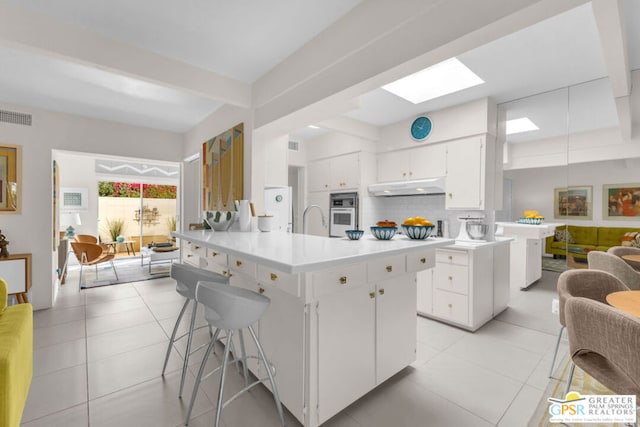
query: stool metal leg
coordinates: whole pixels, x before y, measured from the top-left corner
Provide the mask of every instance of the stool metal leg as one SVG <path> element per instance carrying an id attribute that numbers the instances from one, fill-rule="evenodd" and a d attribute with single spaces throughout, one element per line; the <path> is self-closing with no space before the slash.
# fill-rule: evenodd
<path id="1" fill-rule="evenodd" d="M 272 392 L 274 399 L 280 418 L 282 426 L 286 426 L 285 425 L 284 417 L 281 403 L 277 389 L 276 384 L 274 380 L 272 370 L 271 372 L 271 367 L 264 354 L 262 347 L 259 342 L 251 325 L 247 327 L 256 345 L 259 355 L 263 362 L 267 372 L 272 388 Z"/>
<path id="2" fill-rule="evenodd" d="M 567 384 L 566 386 L 564 395 L 561 397 L 563 398 L 565 397 L 567 393 L 569 393 L 573 376 L 575 368 L 575 365 L 572 361 L 571 364 L 569 374 L 567 380 Z"/>
<path id="3" fill-rule="evenodd" d="M 241 359 L 243 367 L 243 373 L 244 377 L 245 387 L 248 387 L 248 376 L 247 357 L 245 348 L 245 344 L 242 330 L 239 330 L 238 332 L 241 350 Z"/>
<path id="4" fill-rule="evenodd" d="M 222 400 L 223 400 L 224 384 L 226 376 L 226 370 L 230 351 L 231 347 L 231 342 L 233 335 L 233 330 L 226 330 L 227 336 L 227 342 L 225 348 L 223 360 L 221 376 L 220 380 L 216 411 L 214 427 L 218 427 L 219 425 L 221 412 L 223 403 Z"/>
<path id="5" fill-rule="evenodd" d="M 549 378 L 553 377 L 552 376 L 555 363 L 562 335 L 565 328 L 563 325 L 560 329 L 558 336 L 556 345 L 553 359 L 551 365 L 549 374 Z"/>
<path id="6" fill-rule="evenodd" d="M 190 325 L 188 334 L 186 351 L 184 357 L 180 386 L 179 391 L 179 398 L 182 398 L 182 393 L 186 376 L 186 373 L 188 369 L 188 365 L 189 357 L 191 352 L 191 348 L 193 336 L 193 332 L 195 327 L 195 322 L 197 313 L 198 303 L 194 301 Z"/>
<path id="7" fill-rule="evenodd" d="M 217 329 L 213 339 L 210 342 L 204 355 L 194 384 L 194 388 L 191 397 L 190 403 L 185 422 L 185 426 L 189 426 L 188 425 L 195 401 L 204 370 L 208 359 L 217 339 L 220 330 Z"/>
<path id="8" fill-rule="evenodd" d="M 175 324 L 169 343 L 167 350 L 163 367 L 162 372 L 162 376 L 164 376 L 165 372 L 168 362 L 169 357 L 175 341 L 175 337 L 180 324 L 182 318 L 189 304 L 190 300 L 187 298 L 180 312 Z"/>

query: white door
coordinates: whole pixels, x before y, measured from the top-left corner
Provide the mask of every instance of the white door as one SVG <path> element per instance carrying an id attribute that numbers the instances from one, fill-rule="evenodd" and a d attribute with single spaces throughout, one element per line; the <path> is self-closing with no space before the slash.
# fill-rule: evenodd
<path id="1" fill-rule="evenodd" d="M 322 191 L 328 191 L 331 177 L 330 166 L 328 160 L 320 160 L 309 162 L 307 168 L 307 187 L 309 192 Z"/>
<path id="2" fill-rule="evenodd" d="M 412 180 L 417 179 L 426 179 L 443 177 L 446 173 L 446 144 L 442 143 L 425 146 L 406 152 L 405 156 L 409 158 L 409 174 L 408 179 Z"/>
<path id="3" fill-rule="evenodd" d="M 404 150 L 402 151 L 395 151 L 383 153 L 377 155 L 377 178 L 378 182 L 399 181 L 408 179 L 409 166 L 408 153 L 410 151 Z"/>
<path id="4" fill-rule="evenodd" d="M 360 171 L 359 154 L 356 153 L 339 156 L 331 159 L 331 165 L 330 169 L 331 177 L 331 189 L 340 191 L 344 190 L 357 188 L 360 184 Z"/>
<path id="5" fill-rule="evenodd" d="M 484 182 L 483 171 L 483 161 L 482 157 L 483 149 L 482 138 L 468 138 L 447 143 L 447 150 L 446 199 L 446 209 L 482 209 L 482 194 L 481 190 Z"/>
<path id="6" fill-rule="evenodd" d="M 416 336 L 417 318 L 415 310 L 416 292 L 416 285 L 413 275 L 404 275 L 395 278 L 382 281 L 376 284 L 376 352 L 377 356 L 376 375 L 376 384 L 379 384 L 416 360 Z"/>

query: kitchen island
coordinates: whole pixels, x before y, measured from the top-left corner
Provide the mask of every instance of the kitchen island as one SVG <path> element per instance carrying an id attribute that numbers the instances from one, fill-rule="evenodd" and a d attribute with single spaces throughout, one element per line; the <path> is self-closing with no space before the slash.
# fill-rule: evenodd
<path id="1" fill-rule="evenodd" d="M 269 297 L 272 305 L 256 327 L 268 359 L 276 368 L 276 381 L 282 402 L 304 426 L 313 427 L 320 425 L 365 394 L 413 362 L 416 356 L 416 273 L 435 266 L 435 249 L 453 244 L 453 239 L 432 238 L 425 240 L 415 240 L 399 235 L 388 241 L 380 241 L 367 234 L 357 241 L 279 232 L 231 232 L 190 231 L 172 233 L 181 240 L 182 261 L 227 275 L 232 285 L 254 290 Z M 247 365 L 257 377 L 264 376 L 263 367 L 250 360 Z M 256 354 L 249 345 L 248 353 Z"/>

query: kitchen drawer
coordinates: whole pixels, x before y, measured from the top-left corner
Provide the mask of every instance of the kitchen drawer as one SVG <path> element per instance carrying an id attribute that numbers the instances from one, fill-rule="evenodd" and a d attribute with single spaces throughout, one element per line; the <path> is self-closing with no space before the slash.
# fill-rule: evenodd
<path id="1" fill-rule="evenodd" d="M 455 264 L 462 265 L 468 265 L 469 261 L 469 255 L 467 251 L 458 251 L 452 250 L 436 249 L 436 262 L 439 263 Z"/>
<path id="2" fill-rule="evenodd" d="M 226 266 L 227 264 L 227 259 L 228 261 L 227 255 L 218 251 L 214 251 L 214 250 L 208 248 L 206 251 L 206 257 L 209 262 L 212 262 L 217 264 Z"/>
<path id="3" fill-rule="evenodd" d="M 413 253 L 406 255 L 406 271 L 410 273 L 432 268 L 435 266 L 435 252 L 433 249 L 426 251 Z"/>
<path id="4" fill-rule="evenodd" d="M 468 296 L 450 292 L 439 289 L 434 289 L 433 294 L 433 315 L 443 319 L 444 320 L 449 320 L 460 324 L 467 325 L 469 321 L 469 313 Z"/>
<path id="5" fill-rule="evenodd" d="M 200 258 L 200 267 L 209 271 L 212 271 L 225 276 L 228 276 L 229 271 L 226 265 L 222 265 L 214 262 L 209 258 Z"/>
<path id="6" fill-rule="evenodd" d="M 274 286 L 284 291 L 296 296 L 300 296 L 299 285 L 299 276 L 296 274 L 285 273 L 275 269 L 266 266 L 258 265 L 257 268 L 257 278 L 259 283 L 263 286 Z"/>
<path id="7" fill-rule="evenodd" d="M 405 274 L 406 270 L 405 266 L 406 262 L 406 255 L 397 255 L 393 256 L 387 257 L 374 260 L 367 263 L 367 267 L 368 281 L 375 282 L 392 278 Z"/>
<path id="8" fill-rule="evenodd" d="M 229 255 L 228 259 L 229 265 L 228 263 L 229 269 L 233 272 L 237 272 L 242 273 L 251 277 L 256 277 L 256 270 L 257 266 L 255 262 L 236 257 Z"/>
<path id="9" fill-rule="evenodd" d="M 466 266 L 451 264 L 445 264 L 437 262 L 435 270 L 435 288 L 465 295 L 468 295 L 469 285 L 469 268 Z"/>
<path id="10" fill-rule="evenodd" d="M 187 243 L 187 248 L 195 255 L 202 256 L 200 257 L 205 257 L 207 256 L 206 249 L 205 247 L 198 243 L 197 243 L 189 241 Z"/>
<path id="11" fill-rule="evenodd" d="M 356 264 L 352 265 L 348 265 L 338 268 L 330 270 L 318 272 L 312 274 L 313 293 L 314 297 L 318 297 L 323 295 L 340 293 L 366 284 L 366 268 L 365 264 Z"/>

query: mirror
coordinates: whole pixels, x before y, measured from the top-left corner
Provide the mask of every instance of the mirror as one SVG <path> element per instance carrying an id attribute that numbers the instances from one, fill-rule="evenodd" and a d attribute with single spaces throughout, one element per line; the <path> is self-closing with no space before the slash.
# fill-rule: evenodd
<path id="1" fill-rule="evenodd" d="M 20 193 L 21 185 L 20 181 L 21 151 L 19 146 L 5 145 L 0 145 L 0 213 L 19 213 L 21 200 Z"/>

